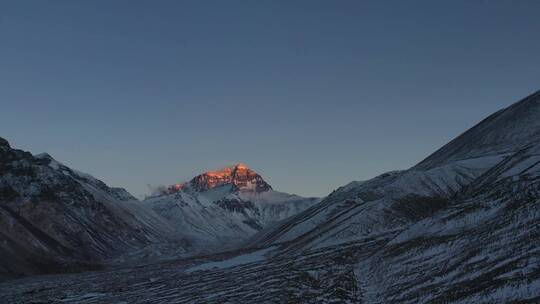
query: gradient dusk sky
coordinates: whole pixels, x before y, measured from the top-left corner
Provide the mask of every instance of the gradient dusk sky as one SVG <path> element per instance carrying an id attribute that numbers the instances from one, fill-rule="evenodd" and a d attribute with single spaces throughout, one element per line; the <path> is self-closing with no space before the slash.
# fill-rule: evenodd
<path id="1" fill-rule="evenodd" d="M 36 153 L 47 152 L 66 165 L 91 174 L 114 186 L 122 186 L 139 196 L 149 191 L 148 185 L 169 184 L 189 178 L 205 170 L 218 168 L 242 161 L 257 171 L 277 190 L 305 195 L 322 196 L 351 181 L 367 179 L 389 170 L 408 168 L 491 113 L 514 102 L 540 88 L 540 1 L 134 1 L 0 1 L 0 136 L 9 140 L 13 146 Z"/>

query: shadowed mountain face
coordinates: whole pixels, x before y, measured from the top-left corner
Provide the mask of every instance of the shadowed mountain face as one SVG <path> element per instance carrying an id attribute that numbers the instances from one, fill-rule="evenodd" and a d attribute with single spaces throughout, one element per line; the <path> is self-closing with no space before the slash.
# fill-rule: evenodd
<path id="1" fill-rule="evenodd" d="M 6 140 L 0 139 L 0 243 L 0 276 L 12 276 L 44 272 L 58 272 L 88 268 L 133 249 L 148 245 L 157 239 L 172 240 L 173 231 L 166 222 L 149 208 L 145 208 L 126 191 L 120 188 L 111 188 L 91 176 L 71 169 L 59 163 L 47 154 L 33 155 L 27 152 L 11 148 Z"/>

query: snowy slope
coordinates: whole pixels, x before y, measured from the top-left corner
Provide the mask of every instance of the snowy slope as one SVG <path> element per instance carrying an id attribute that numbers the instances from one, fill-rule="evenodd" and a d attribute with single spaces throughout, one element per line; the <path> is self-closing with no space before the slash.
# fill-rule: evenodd
<path id="1" fill-rule="evenodd" d="M 516 152 L 539 136 L 540 136 L 540 90 L 505 109 L 496 112 L 443 147 L 418 164 L 414 169 L 424 169 L 431 168 L 462 159 L 469 159 L 481 156 L 494 155 L 499 155 L 505 153 Z"/>
<path id="2" fill-rule="evenodd" d="M 504 110 L 499 111 L 448 144 L 416 166 L 408 170 L 397 172 L 390 172 L 363 183 L 355 182 L 338 189 L 327 197 L 320 203 L 278 225 L 255 236 L 247 244 L 254 246 L 260 246 L 294 240 L 291 245 L 303 248 L 346 242 L 359 236 L 401 229 L 422 217 L 428 216 L 437 209 L 444 207 L 453 196 L 488 170 L 513 153 L 534 142 L 540 137 L 540 93 L 536 93 Z"/>
<path id="3" fill-rule="evenodd" d="M 254 236 L 247 244 L 255 247 L 281 245 L 277 255 L 293 257 L 348 244 L 372 237 L 387 238 L 387 244 L 368 254 L 371 258 L 358 260 L 354 270 L 359 289 L 363 289 L 361 300 L 370 303 L 431 303 L 435 302 L 478 303 L 504 303 L 521 300 L 525 303 L 535 303 L 540 300 L 540 264 L 538 258 L 540 251 L 540 158 L 539 154 L 540 130 L 540 94 L 536 93 L 506 109 L 499 111 L 448 144 L 416 166 L 406 171 L 386 173 L 370 181 L 352 183 L 337 190 L 318 204 L 277 225 Z"/>
<path id="4" fill-rule="evenodd" d="M 369 295 L 365 300 L 372 303 L 385 302 L 414 303 L 509 303 L 513 302 L 536 303 L 540 302 L 540 143 L 520 150 L 495 166 L 478 178 L 452 200 L 447 208 L 406 228 L 377 252 L 368 260 L 360 261 L 356 268 L 357 278 Z"/>
<path id="5" fill-rule="evenodd" d="M 416 170 L 411 170 L 386 173 L 371 180 L 360 183 L 353 183 L 338 189 L 325 198 L 322 202 L 305 211 L 277 225 L 254 236 L 247 244 L 253 246 L 263 246 L 277 243 L 294 241 L 291 245 L 304 247 L 313 242 L 310 246 L 324 246 L 352 240 L 360 236 L 366 236 L 375 233 L 381 233 L 398 229 L 421 217 L 428 216 L 438 208 L 445 204 L 446 200 L 498 162 L 505 156 L 503 154 L 459 161 L 424 171 Z M 412 200 L 418 201 L 417 210 L 404 210 L 403 206 Z"/>

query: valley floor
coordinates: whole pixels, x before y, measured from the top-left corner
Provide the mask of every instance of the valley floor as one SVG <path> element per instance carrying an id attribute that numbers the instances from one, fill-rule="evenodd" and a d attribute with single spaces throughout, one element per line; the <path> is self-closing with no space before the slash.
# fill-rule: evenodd
<path id="1" fill-rule="evenodd" d="M 30 303 L 360 303 L 361 292 L 354 274 L 353 264 L 384 244 L 389 239 L 384 238 L 366 239 L 297 256 L 290 256 L 286 254 L 266 259 L 260 257 L 271 248 L 252 252 L 231 252 L 214 256 L 177 260 L 128 268 L 76 274 L 39 276 L 9 281 L 0 284 L 0 297 L 3 303 L 9 304 Z"/>

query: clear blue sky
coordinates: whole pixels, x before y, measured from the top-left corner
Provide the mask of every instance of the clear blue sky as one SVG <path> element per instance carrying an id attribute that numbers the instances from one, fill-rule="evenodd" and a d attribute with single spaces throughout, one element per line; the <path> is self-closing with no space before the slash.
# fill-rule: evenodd
<path id="1" fill-rule="evenodd" d="M 201 171 L 220 167 L 236 162 L 244 162 L 262 174 L 275 189 L 300 194 L 321 196 L 352 180 L 363 180 L 388 170 L 407 168 L 489 114 L 540 88 L 540 1 L 157 1 L 0 1 L 0 134 L 17 147 L 37 153 L 46 151 L 69 166 L 90 173 L 114 186 L 123 186 L 136 195 L 147 193 L 148 185 L 167 184 L 186 179 Z"/>

